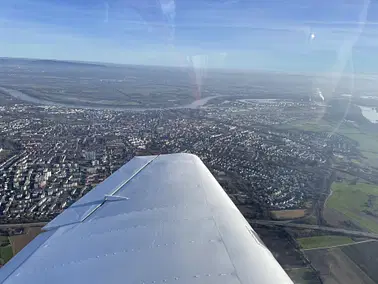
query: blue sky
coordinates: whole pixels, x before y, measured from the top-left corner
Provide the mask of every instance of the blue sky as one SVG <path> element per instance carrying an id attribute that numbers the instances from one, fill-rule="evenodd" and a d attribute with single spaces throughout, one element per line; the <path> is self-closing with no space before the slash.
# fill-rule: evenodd
<path id="1" fill-rule="evenodd" d="M 300 72 L 378 72 L 378 3 L 362 0 L 188 0 L 14 0 L 2 2 L 0 8 L 0 56 L 91 61 L 122 63 L 205 67 Z"/>

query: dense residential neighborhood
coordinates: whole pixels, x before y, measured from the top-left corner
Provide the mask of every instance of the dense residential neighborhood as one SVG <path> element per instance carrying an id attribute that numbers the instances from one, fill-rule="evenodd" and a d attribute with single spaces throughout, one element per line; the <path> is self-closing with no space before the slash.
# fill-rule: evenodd
<path id="1" fill-rule="evenodd" d="M 256 206 L 258 213 L 265 210 L 302 208 L 318 194 L 318 188 L 330 174 L 328 168 L 333 154 L 346 155 L 352 158 L 358 156 L 355 142 L 341 135 L 288 130 L 273 126 L 285 124 L 294 118 L 291 112 L 284 111 L 296 106 L 299 120 L 309 109 L 317 109 L 318 105 L 311 102 L 281 102 L 241 101 L 237 107 L 225 107 L 210 104 L 205 108 L 140 111 L 125 112 L 121 111 L 62 108 L 54 106 L 37 106 L 22 104 L 1 107 L 1 136 L 11 144 L 0 164 L 1 222 L 17 222 L 49 220 L 86 193 L 136 155 L 184 152 L 196 153 L 211 170 L 234 200 Z M 280 121 L 276 118 L 280 111 Z"/>

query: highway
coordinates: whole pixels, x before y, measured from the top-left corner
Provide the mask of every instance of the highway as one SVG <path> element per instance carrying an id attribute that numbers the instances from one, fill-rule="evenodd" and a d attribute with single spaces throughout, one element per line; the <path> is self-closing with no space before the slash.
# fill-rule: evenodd
<path id="1" fill-rule="evenodd" d="M 48 222 L 37 222 L 35 223 L 29 223 L 11 224 L 0 224 L 0 229 L 7 228 L 18 228 L 35 227 L 41 227 L 45 226 Z"/>
<path id="2" fill-rule="evenodd" d="M 359 237 L 364 237 L 372 239 L 377 239 L 378 241 L 378 234 L 366 232 L 349 230 L 345 229 L 331 227 L 314 225 L 302 224 L 298 224 L 286 222 L 265 220 L 250 220 L 252 219 L 248 220 L 251 225 L 255 224 L 271 226 L 277 226 L 294 228 L 303 229 L 317 230 L 335 233 L 337 233 L 350 236 Z"/>
<path id="3" fill-rule="evenodd" d="M 375 239 L 378 240 L 378 234 L 360 231 L 355 231 L 346 229 L 315 225 L 290 223 L 289 221 L 282 221 L 260 220 L 256 220 L 248 219 L 249 223 L 253 226 L 253 224 L 265 225 L 270 226 L 276 226 L 293 228 L 304 229 L 317 230 L 341 234 L 356 237 L 363 237 L 371 239 Z M 45 226 L 48 222 L 38 222 L 34 223 L 30 223 L 10 224 L 0 224 L 0 228 L 6 228 L 29 227 L 41 227 Z"/>
<path id="4" fill-rule="evenodd" d="M 337 245 L 323 247 L 319 247 L 304 249 L 302 250 L 305 251 L 317 250 L 324 249 L 328 249 L 342 247 L 355 245 L 363 243 L 374 242 L 378 241 L 376 240 L 371 239 L 363 241 L 349 243 Z"/>

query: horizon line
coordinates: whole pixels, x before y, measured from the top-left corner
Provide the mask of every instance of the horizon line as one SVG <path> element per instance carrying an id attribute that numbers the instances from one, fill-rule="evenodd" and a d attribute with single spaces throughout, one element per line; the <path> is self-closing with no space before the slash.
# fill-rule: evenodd
<path id="1" fill-rule="evenodd" d="M 119 67 L 124 66 L 156 67 L 165 68 L 190 69 L 194 69 L 193 66 L 187 65 L 188 66 L 170 65 L 148 64 L 139 63 L 141 64 L 129 63 L 118 63 L 102 61 L 75 60 L 67 59 L 44 58 L 36 57 L 18 57 L 0 56 L 0 60 L 6 59 L 13 60 L 20 60 L 51 61 L 72 63 L 93 64 L 93 65 L 98 64 L 104 65 L 105 68 L 107 64 Z M 239 72 L 258 73 L 270 73 L 290 75 L 307 76 L 319 76 L 321 77 L 329 75 L 330 76 L 338 75 L 341 73 L 333 72 L 315 72 L 293 71 L 289 71 L 274 69 L 262 69 L 232 68 L 206 67 L 207 70 L 212 71 L 230 72 L 235 73 Z M 351 73 L 343 72 L 342 76 L 370 75 L 378 75 L 378 73 L 367 72 Z"/>

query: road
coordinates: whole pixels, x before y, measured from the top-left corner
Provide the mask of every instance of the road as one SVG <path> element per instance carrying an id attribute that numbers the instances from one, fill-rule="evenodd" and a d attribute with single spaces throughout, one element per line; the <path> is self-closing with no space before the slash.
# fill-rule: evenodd
<path id="1" fill-rule="evenodd" d="M 333 190 L 331 188 L 330 191 L 324 203 L 323 207 L 325 208 L 326 205 L 328 200 L 332 195 L 333 194 Z"/>
<path id="2" fill-rule="evenodd" d="M 41 227 L 45 226 L 48 222 L 37 222 L 35 223 L 29 223 L 11 224 L 0 224 L 0 229 L 9 228 L 19 228 L 24 227 L 22 228 L 31 227 Z"/>
<path id="3" fill-rule="evenodd" d="M 250 219 L 248 220 L 251 225 L 255 224 L 271 226 L 277 226 L 294 228 L 303 229 L 317 230 L 329 232 L 337 233 L 350 236 L 359 237 L 366 237 L 366 238 L 378 240 L 378 234 L 366 232 L 349 230 L 345 229 L 331 227 L 314 225 L 303 224 L 299 224 L 291 223 L 287 221 L 282 221 L 260 220 L 254 220 Z M 0 224 L 0 228 L 6 228 L 29 227 L 41 227 L 45 226 L 48 222 L 36 222 L 32 223 L 8 224 Z"/>
<path id="4" fill-rule="evenodd" d="M 331 246 L 321 247 L 305 249 L 302 250 L 305 251 L 309 251 L 314 250 L 327 249 L 336 248 L 340 247 L 349 246 L 360 244 L 362 243 L 373 242 L 377 241 L 378 240 L 374 240 L 370 239 L 370 240 L 361 241 L 357 242 L 355 242 L 344 244 L 335 245 Z"/>
<path id="5" fill-rule="evenodd" d="M 331 227 L 314 225 L 302 224 L 297 224 L 293 223 L 276 221 L 264 220 L 248 220 L 251 225 L 255 224 L 273 226 L 277 226 L 294 228 L 303 229 L 317 230 L 329 232 L 337 233 L 350 236 L 359 237 L 364 237 L 378 240 L 378 234 L 366 232 L 349 230 L 345 229 Z"/>

